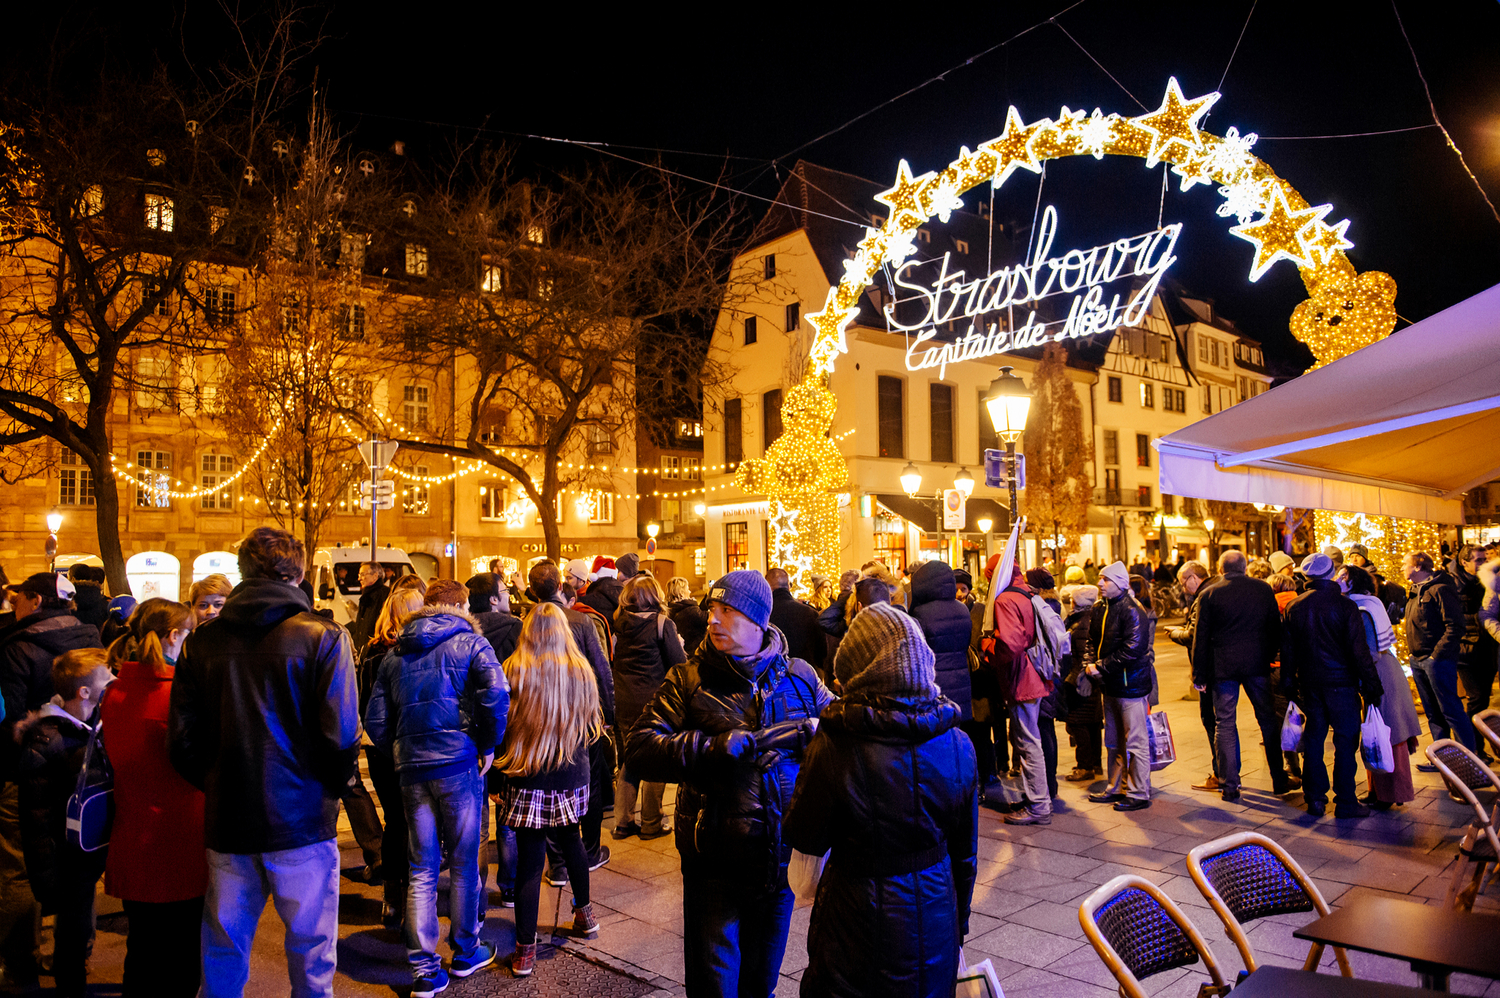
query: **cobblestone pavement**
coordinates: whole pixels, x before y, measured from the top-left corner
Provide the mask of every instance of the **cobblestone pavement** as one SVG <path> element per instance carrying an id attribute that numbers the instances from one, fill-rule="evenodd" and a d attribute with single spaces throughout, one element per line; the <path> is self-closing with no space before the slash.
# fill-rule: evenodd
<path id="1" fill-rule="evenodd" d="M 1011 827 L 982 809 L 980 868 L 966 950 L 971 960 L 992 959 L 1008 998 L 1112 998 L 1114 982 L 1083 938 L 1076 913 L 1080 900 L 1115 875 L 1134 872 L 1160 885 L 1199 927 L 1230 977 L 1242 968 L 1237 952 L 1186 874 L 1185 855 L 1192 847 L 1220 836 L 1252 828 L 1279 840 L 1308 871 L 1333 907 L 1363 895 L 1393 896 L 1441 905 L 1464 815 L 1433 775 L 1417 773 L 1418 801 L 1359 821 L 1308 818 L 1300 794 L 1274 798 L 1249 704 L 1242 703 L 1240 716 L 1244 793 L 1235 804 L 1189 788 L 1209 773 L 1209 751 L 1195 702 L 1178 699 L 1189 687 L 1183 650 L 1163 639 L 1157 645 L 1162 704 L 1172 724 L 1179 761 L 1153 776 L 1153 806 L 1127 815 L 1086 801 L 1087 786 L 1063 782 L 1058 810 L 1050 827 Z M 683 994 L 681 878 L 673 839 L 612 841 L 613 857 L 592 879 L 592 894 L 602 931 L 596 941 L 567 940 L 529 981 L 512 979 L 502 966 L 454 983 L 448 994 L 676 996 Z M 410 982 L 400 936 L 379 927 L 379 890 L 347 879 L 342 883 L 338 995 L 405 995 Z M 282 927 L 268 906 L 256 942 L 249 996 L 285 995 Z M 1310 915 L 1274 916 L 1254 923 L 1247 933 L 1262 962 L 1300 967 L 1308 948 L 1290 935 Z M 114 994 L 123 952 L 124 920 L 115 901 L 100 895 L 100 931 L 91 973 L 100 994 Z M 800 903 L 795 912 L 778 995 L 795 995 L 807 960 L 806 943 L 810 906 Z M 1205 977 L 1200 968 L 1169 971 L 1144 982 L 1152 995 L 1192 998 Z M 1416 985 L 1417 978 L 1404 963 L 1350 952 L 1356 976 Z M 495 906 L 483 932 L 506 956 L 514 946 L 512 912 Z M 544 887 L 541 912 L 544 937 L 559 911 L 568 923 L 568 891 Z M 1500 995 L 1500 984 L 1454 974 L 1454 993 Z M 345 867 L 358 866 L 358 852 L 341 820 Z M 1492 887 L 1475 909 L 1500 913 L 1500 889 Z M 1062 772 L 1070 771 L 1073 757 L 1060 727 Z"/>

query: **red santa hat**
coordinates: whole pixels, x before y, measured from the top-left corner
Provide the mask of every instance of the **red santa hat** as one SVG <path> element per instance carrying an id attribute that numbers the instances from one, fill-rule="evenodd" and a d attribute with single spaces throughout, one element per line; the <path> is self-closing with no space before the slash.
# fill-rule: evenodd
<path id="1" fill-rule="evenodd" d="M 602 555 L 595 558 L 592 565 L 591 578 L 612 578 L 617 576 L 617 571 L 614 559 Z"/>

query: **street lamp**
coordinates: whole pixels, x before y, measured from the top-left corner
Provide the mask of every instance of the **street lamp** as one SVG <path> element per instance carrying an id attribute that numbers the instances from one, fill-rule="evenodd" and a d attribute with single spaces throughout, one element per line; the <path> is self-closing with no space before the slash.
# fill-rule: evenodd
<path id="1" fill-rule="evenodd" d="M 698 502 L 693 506 L 695 514 L 701 517 L 705 515 L 706 511 L 706 503 Z"/>
<path id="2" fill-rule="evenodd" d="M 1013 374 L 1011 366 L 1003 366 L 995 380 L 991 383 L 985 402 L 998 437 L 1005 445 L 1007 456 L 1007 472 L 1011 519 L 1015 520 L 1018 514 L 1015 447 L 1025 429 L 1032 397 L 1021 378 Z"/>
<path id="3" fill-rule="evenodd" d="M 55 572 L 55 557 L 58 547 L 58 534 L 64 518 L 55 506 L 46 517 L 46 523 L 50 534 L 45 545 L 45 551 L 49 561 L 49 571 Z"/>
<path id="4" fill-rule="evenodd" d="M 653 539 L 657 537 L 661 528 L 657 522 L 652 521 L 647 524 L 646 531 L 649 537 Z"/>
<path id="5" fill-rule="evenodd" d="M 993 520 L 986 516 L 978 519 L 977 526 L 982 533 L 988 534 L 993 526 Z"/>
<path id="6" fill-rule="evenodd" d="M 910 497 L 914 497 L 921 487 L 922 479 L 921 473 L 912 463 L 908 463 L 902 470 L 899 477 L 906 494 Z"/>
<path id="7" fill-rule="evenodd" d="M 955 476 L 953 484 L 956 489 L 963 493 L 966 500 L 971 497 L 975 487 L 975 481 L 971 473 L 964 466 Z"/>

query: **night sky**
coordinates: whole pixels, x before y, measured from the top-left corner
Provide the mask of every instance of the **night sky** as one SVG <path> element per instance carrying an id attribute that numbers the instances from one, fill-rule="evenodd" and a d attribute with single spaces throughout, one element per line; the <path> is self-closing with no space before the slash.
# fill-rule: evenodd
<path id="1" fill-rule="evenodd" d="M 1265 1 L 1159 2 L 997 3 L 992 10 L 909 5 L 881 18 L 849 5 L 702 5 L 609 11 L 560 5 L 418 4 L 386 9 L 348 2 L 326 6 L 328 40 L 313 59 L 329 104 L 358 143 L 381 148 L 402 137 L 414 156 L 430 155 L 484 126 L 489 141 L 512 144 L 520 157 L 575 166 L 609 156 L 521 137 L 530 134 L 605 143 L 620 157 L 655 159 L 693 177 L 715 178 L 767 198 L 799 157 L 878 180 L 891 179 L 902 156 L 920 173 L 1001 132 L 1009 103 L 1027 119 L 1057 115 L 1060 105 L 1130 115 L 1158 107 L 1169 76 L 1176 75 L 1189 98 L 1217 89 L 1224 95 L 1202 125 L 1219 135 L 1231 125 L 1263 136 L 1254 150 L 1313 204 L 1332 202 L 1330 221 L 1348 217 L 1356 268 L 1385 270 L 1398 281 L 1397 310 L 1405 320 L 1416 321 L 1500 281 L 1500 226 L 1436 128 L 1357 138 L 1273 140 L 1272 136 L 1310 136 L 1431 126 L 1432 114 L 1390 2 Z M 1397 1 L 1440 117 L 1492 198 L 1500 201 L 1500 4 L 1487 0 L 1420 4 Z M 1213 212 L 1222 199 L 1203 185 L 1179 194 L 1175 181 L 1166 196 L 1163 220 L 1186 223 L 1173 276 L 1290 362 L 1299 355 L 1286 321 L 1305 293 L 1293 265 L 1280 262 L 1254 286 L 1247 279 L 1252 250 Z M 1083 246 L 1156 227 L 1162 175 L 1135 159 L 1078 157 L 1049 164 L 1042 197 L 1062 215 L 1057 247 Z M 96 46 L 120 60 L 153 51 L 178 63 L 181 37 L 199 65 L 225 40 L 211 5 L 142 4 L 62 7 L 65 37 L 92 28 Z M 996 219 L 1030 221 L 1039 178 L 1018 172 L 996 195 Z M 893 98 L 946 71 L 946 77 L 887 104 Z M 818 136 L 879 107 L 827 139 Z"/>

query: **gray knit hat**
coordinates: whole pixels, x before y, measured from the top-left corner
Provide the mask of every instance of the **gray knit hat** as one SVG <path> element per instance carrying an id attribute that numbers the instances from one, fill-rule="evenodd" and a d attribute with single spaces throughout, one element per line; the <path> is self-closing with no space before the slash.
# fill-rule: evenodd
<path id="1" fill-rule="evenodd" d="M 898 697 L 936 698 L 941 692 L 935 682 L 935 659 L 919 625 L 905 612 L 887 603 L 877 603 L 859 610 L 839 646 L 834 665 L 834 672 L 845 694 L 862 693 Z"/>

